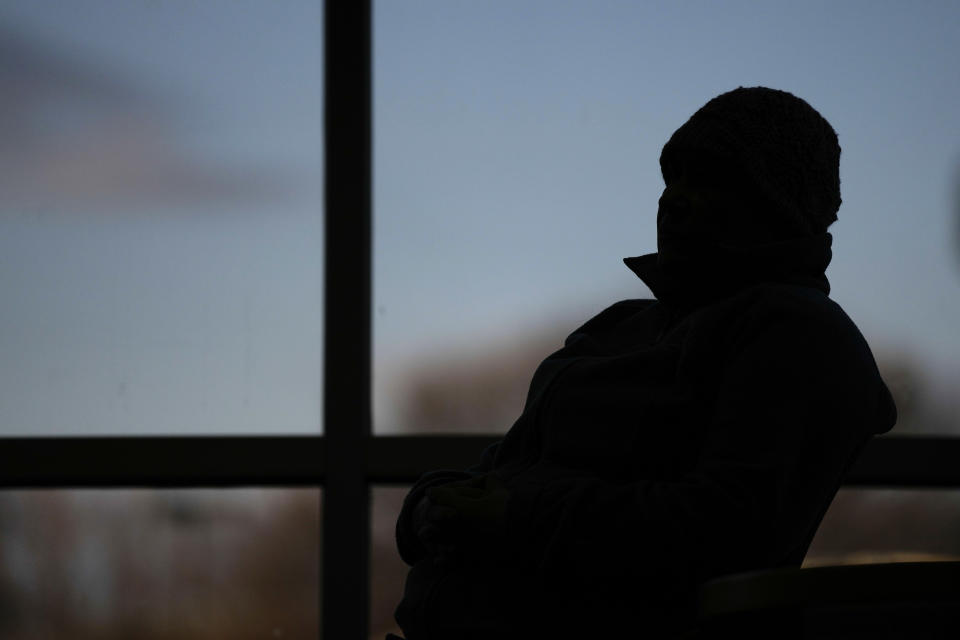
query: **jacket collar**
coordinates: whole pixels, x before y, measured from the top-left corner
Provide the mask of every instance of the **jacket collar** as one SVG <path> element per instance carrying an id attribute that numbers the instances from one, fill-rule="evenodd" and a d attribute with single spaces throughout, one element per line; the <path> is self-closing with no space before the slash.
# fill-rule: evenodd
<path id="1" fill-rule="evenodd" d="M 680 272 L 663 270 L 658 264 L 658 253 L 653 253 L 624 259 L 624 263 L 648 286 L 658 300 L 678 307 L 693 308 L 732 294 L 746 287 L 764 282 L 792 284 L 816 288 L 826 294 L 830 293 L 830 284 L 824 273 L 832 258 L 832 234 L 823 234 L 746 247 L 717 246 L 688 268 Z"/>

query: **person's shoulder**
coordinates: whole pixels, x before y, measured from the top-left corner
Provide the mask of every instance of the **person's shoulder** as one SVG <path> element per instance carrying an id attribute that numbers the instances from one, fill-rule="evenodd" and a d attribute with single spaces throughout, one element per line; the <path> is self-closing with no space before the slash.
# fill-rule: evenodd
<path id="1" fill-rule="evenodd" d="M 637 313 L 643 312 L 658 303 L 656 299 L 624 299 L 610 305 L 590 319 L 587 323 L 608 324 L 618 322 Z"/>
<path id="2" fill-rule="evenodd" d="M 762 283 L 743 290 L 730 301 L 735 312 L 736 324 L 750 331 L 760 331 L 768 327 L 774 330 L 788 331 L 796 338 L 803 337 L 837 343 L 846 343 L 859 349 L 867 347 L 865 340 L 857 326 L 838 303 L 832 299 L 823 291 L 815 287 L 783 283 Z"/>
<path id="3" fill-rule="evenodd" d="M 626 299 L 618 301 L 608 306 L 598 315 L 602 315 L 606 313 L 629 314 L 641 311 L 657 303 L 657 299 L 647 298 L 642 299 Z"/>
<path id="4" fill-rule="evenodd" d="M 785 367 L 806 384 L 816 384 L 822 392 L 841 390 L 846 400 L 835 405 L 864 421 L 870 434 L 887 432 L 896 423 L 896 408 L 881 375 L 869 344 L 857 326 L 837 302 L 818 288 L 788 284 L 763 284 L 744 291 L 739 295 L 737 319 L 729 325 L 727 348 L 730 356 L 747 353 L 753 360 L 751 368 L 763 372 L 770 367 Z M 765 361 L 764 365 L 757 364 L 756 359 Z M 871 411 L 876 412 L 868 417 L 862 417 Z"/>
<path id="5" fill-rule="evenodd" d="M 634 315 L 645 311 L 657 303 L 656 299 L 624 299 L 610 305 L 592 317 L 574 331 L 571 335 L 579 333 L 587 333 L 612 327 Z"/>

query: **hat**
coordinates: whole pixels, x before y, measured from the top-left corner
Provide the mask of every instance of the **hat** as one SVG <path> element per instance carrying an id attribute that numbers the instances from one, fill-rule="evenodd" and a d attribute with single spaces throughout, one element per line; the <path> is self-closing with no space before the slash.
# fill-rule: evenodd
<path id="1" fill-rule="evenodd" d="M 667 158 L 686 152 L 704 151 L 735 164 L 769 204 L 795 226 L 808 233 L 823 233 L 835 220 L 841 203 L 839 172 L 840 148 L 836 133 L 828 122 L 805 101 L 787 92 L 763 87 L 740 87 L 711 99 L 673 134 L 662 150 L 660 161 L 662 169 Z"/>

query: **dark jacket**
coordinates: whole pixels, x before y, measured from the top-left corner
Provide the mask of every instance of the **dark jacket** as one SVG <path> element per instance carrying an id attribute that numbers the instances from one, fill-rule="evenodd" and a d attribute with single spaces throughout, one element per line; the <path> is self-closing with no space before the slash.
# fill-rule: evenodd
<path id="1" fill-rule="evenodd" d="M 729 250 L 704 260 L 703 268 L 687 279 L 662 273 L 655 254 L 624 260 L 650 288 L 658 300 L 628 300 L 613 304 L 571 334 L 562 348 L 545 359 L 534 374 L 523 413 L 502 440 L 485 450 L 478 465 L 463 471 L 442 470 L 425 473 L 408 494 L 395 529 L 400 556 L 412 567 L 396 617 L 410 640 L 444 636 L 440 629 L 454 621 L 490 631 L 504 629 L 563 637 L 622 630 L 637 638 L 639 629 L 680 629 L 692 621 L 696 585 L 711 577 L 759 568 L 800 565 L 812 538 L 849 465 L 872 435 L 890 430 L 896 419 L 895 407 L 864 338 L 842 309 L 831 300 L 824 271 L 831 258 L 829 233 L 747 250 Z M 460 564 L 438 564 L 427 556 L 411 525 L 412 510 L 428 487 L 488 472 L 498 474 L 510 491 L 502 537 L 464 540 L 467 556 Z"/>

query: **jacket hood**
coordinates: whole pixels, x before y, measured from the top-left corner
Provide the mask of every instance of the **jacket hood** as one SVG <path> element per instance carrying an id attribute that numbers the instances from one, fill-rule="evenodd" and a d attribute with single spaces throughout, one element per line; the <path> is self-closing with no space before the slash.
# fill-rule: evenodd
<path id="1" fill-rule="evenodd" d="M 714 246 L 684 270 L 665 270 L 659 265 L 657 253 L 625 258 L 624 262 L 650 289 L 658 301 L 683 311 L 687 311 L 760 283 L 780 283 L 812 287 L 828 295 L 831 287 L 824 273 L 832 258 L 832 236 L 828 232 L 784 241 L 746 247 Z M 868 434 L 881 434 L 890 431 L 897 421 L 897 410 L 893 397 L 873 363 L 876 381 L 875 417 L 866 427 Z"/>
<path id="2" fill-rule="evenodd" d="M 657 253 L 625 258 L 624 263 L 650 288 L 657 300 L 679 307 L 692 308 L 734 293 L 749 286 L 766 282 L 790 284 L 813 287 L 829 295 L 830 287 L 825 271 L 832 258 L 832 234 L 824 233 L 770 243 L 742 247 L 715 245 L 700 254 L 696 260 L 682 268 L 665 269 L 660 266 Z"/>

